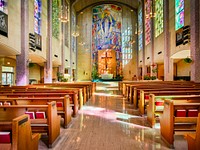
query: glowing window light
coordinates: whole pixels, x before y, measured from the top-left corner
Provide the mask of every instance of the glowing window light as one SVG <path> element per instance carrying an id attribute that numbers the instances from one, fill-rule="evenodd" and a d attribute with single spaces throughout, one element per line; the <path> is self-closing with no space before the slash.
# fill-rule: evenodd
<path id="1" fill-rule="evenodd" d="M 156 0 L 155 3 L 155 10 L 156 14 L 155 19 L 155 37 L 158 37 L 163 31 L 163 0 Z"/>
<path id="2" fill-rule="evenodd" d="M 146 9 L 145 14 L 146 12 L 145 16 L 146 14 L 145 23 L 145 43 L 146 45 L 150 43 L 151 41 L 151 17 L 150 16 L 146 16 L 151 13 L 151 0 L 147 0 L 147 2 L 145 4 Z"/>
<path id="3" fill-rule="evenodd" d="M 175 29 L 177 30 L 184 26 L 184 0 L 175 0 Z"/>
<path id="4" fill-rule="evenodd" d="M 34 32 L 40 35 L 41 35 L 41 19 L 42 9 L 41 11 L 42 7 L 41 9 L 42 5 L 41 0 L 35 0 L 34 3 Z"/>
<path id="5" fill-rule="evenodd" d="M 142 9 L 140 5 L 138 15 L 138 34 L 137 32 L 138 36 L 138 46 L 139 50 L 142 50 L 143 48 L 143 34 L 142 36 L 143 28 L 142 18 L 143 20 L 142 15 Z"/>
<path id="6" fill-rule="evenodd" d="M 7 2 L 8 4 L 7 0 L 0 0 L 0 11 L 4 12 L 4 13 L 8 14 L 8 12 L 7 5 L 8 5 Z"/>

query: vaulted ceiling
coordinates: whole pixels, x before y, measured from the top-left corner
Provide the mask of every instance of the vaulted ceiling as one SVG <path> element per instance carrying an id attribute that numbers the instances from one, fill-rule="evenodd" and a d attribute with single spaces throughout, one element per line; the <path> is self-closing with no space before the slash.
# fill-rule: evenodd
<path id="1" fill-rule="evenodd" d="M 86 8 L 88 7 L 97 5 L 105 3 L 112 3 L 121 5 L 125 5 L 131 8 L 132 9 L 137 9 L 138 5 L 138 2 L 141 0 L 108 0 L 110 1 L 106 0 L 71 0 L 72 4 L 72 5 L 74 8 L 76 12 L 80 12 Z"/>

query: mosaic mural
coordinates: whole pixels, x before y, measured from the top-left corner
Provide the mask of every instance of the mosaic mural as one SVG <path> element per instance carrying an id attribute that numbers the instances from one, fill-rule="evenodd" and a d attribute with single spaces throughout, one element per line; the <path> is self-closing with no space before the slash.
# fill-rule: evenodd
<path id="1" fill-rule="evenodd" d="M 122 8 L 116 5 L 112 4 L 103 4 L 105 5 L 100 5 L 93 8 L 93 13 L 92 32 L 92 50 L 93 62 L 93 66 L 97 66 L 95 64 L 97 63 L 98 59 L 98 50 L 100 50 L 111 49 L 116 51 L 116 56 L 117 64 L 116 69 L 117 67 L 117 73 L 115 74 L 120 74 L 121 66 L 122 63 L 120 62 L 122 61 L 120 56 L 121 54 L 121 24 L 122 16 L 121 18 L 122 12 Z"/>

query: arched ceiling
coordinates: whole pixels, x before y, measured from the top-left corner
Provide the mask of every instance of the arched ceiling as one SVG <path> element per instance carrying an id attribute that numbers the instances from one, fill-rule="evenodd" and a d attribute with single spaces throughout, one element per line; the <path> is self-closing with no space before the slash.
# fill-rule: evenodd
<path id="1" fill-rule="evenodd" d="M 76 12 L 80 12 L 86 8 L 90 6 L 92 6 L 100 4 L 109 3 L 113 3 L 118 4 L 116 3 L 123 5 L 125 5 L 131 8 L 132 9 L 136 10 L 138 6 L 138 1 L 141 1 L 139 0 L 108 0 L 110 1 L 104 0 L 72 0 L 71 3 L 72 1 L 72 6 L 73 6 Z"/>

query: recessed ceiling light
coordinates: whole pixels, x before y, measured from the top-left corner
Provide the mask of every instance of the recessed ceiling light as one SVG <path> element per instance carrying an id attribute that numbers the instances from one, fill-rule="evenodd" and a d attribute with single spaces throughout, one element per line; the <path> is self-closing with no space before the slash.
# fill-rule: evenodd
<path id="1" fill-rule="evenodd" d="M 10 62 L 7 62 L 7 64 L 10 64 Z"/>

